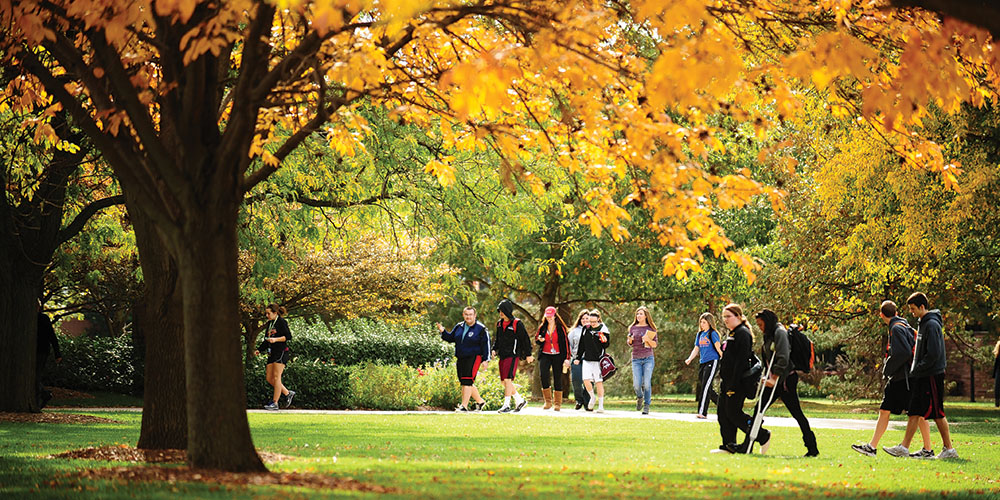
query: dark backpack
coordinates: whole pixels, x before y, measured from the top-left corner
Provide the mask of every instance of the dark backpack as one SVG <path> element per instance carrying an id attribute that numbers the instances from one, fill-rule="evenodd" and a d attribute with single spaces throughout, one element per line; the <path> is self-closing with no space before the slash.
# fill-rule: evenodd
<path id="1" fill-rule="evenodd" d="M 799 325 L 792 324 L 788 331 L 790 347 L 790 360 L 794 370 L 805 372 L 810 372 L 814 366 L 815 358 L 814 344 L 804 333 L 805 328 Z"/>

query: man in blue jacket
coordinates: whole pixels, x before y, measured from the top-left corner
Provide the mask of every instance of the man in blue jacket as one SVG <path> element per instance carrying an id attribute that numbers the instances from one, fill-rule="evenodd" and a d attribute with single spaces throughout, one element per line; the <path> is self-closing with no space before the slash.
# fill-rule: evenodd
<path id="1" fill-rule="evenodd" d="M 888 337 L 882 371 L 883 377 L 886 381 L 875 430 L 870 442 L 862 445 L 853 444 L 851 449 L 868 456 L 876 457 L 879 441 L 887 429 L 891 414 L 901 414 L 907 410 L 911 394 L 911 382 L 909 378 L 909 369 L 912 362 L 915 338 L 913 330 L 905 319 L 897 315 L 898 309 L 894 301 L 886 300 L 880 305 L 879 316 L 882 322 L 888 326 Z M 924 445 L 921 451 L 909 454 L 914 457 L 927 458 L 934 455 L 931 449 L 929 427 L 926 420 L 921 420 L 920 429 Z"/>
<path id="2" fill-rule="evenodd" d="M 436 323 L 442 339 L 447 342 L 454 343 L 457 360 L 456 366 L 461 387 L 461 405 L 455 410 L 459 412 L 480 411 L 485 405 L 485 401 L 480 395 L 474 383 L 480 365 L 484 365 L 489 362 L 491 349 L 489 335 L 486 326 L 476 320 L 476 311 L 473 307 L 469 306 L 463 310 L 463 322 L 458 323 L 449 333 L 440 323 Z M 468 405 L 470 398 L 475 400 L 475 404 L 470 409 Z"/>
<path id="3" fill-rule="evenodd" d="M 921 420 L 934 420 L 942 439 L 943 451 L 935 458 L 940 459 L 958 458 L 958 454 L 952 446 L 949 427 L 943 408 L 944 388 L 944 374 L 946 366 L 945 349 L 942 330 L 943 321 L 939 310 L 929 310 L 929 303 L 925 294 L 916 291 L 907 300 L 907 305 L 911 313 L 919 319 L 919 323 L 912 364 L 908 374 L 911 382 L 911 397 L 908 408 L 909 417 L 904 438 L 901 444 L 891 448 L 883 448 L 886 452 L 894 456 L 909 456 L 908 448 Z"/>

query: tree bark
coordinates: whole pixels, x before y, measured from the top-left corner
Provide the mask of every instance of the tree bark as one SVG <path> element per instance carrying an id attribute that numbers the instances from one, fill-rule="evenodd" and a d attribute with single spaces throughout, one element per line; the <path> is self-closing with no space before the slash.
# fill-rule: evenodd
<path id="1" fill-rule="evenodd" d="M 228 198 L 219 191 L 205 206 L 214 214 L 211 218 L 189 213 L 184 225 L 182 241 L 171 242 L 177 257 L 183 293 L 184 339 L 188 425 L 188 460 L 193 467 L 239 471 L 266 471 L 253 446 L 246 414 L 246 392 L 239 340 L 240 336 L 237 264 L 237 215 L 240 198 L 234 188 Z"/>
<path id="2" fill-rule="evenodd" d="M 136 200 L 128 199 L 128 211 L 136 237 L 144 281 L 143 298 L 136 304 L 132 330 L 145 338 L 145 366 L 143 410 L 138 449 L 186 449 L 188 440 L 182 297 L 177 266 L 152 223 L 138 207 Z"/>

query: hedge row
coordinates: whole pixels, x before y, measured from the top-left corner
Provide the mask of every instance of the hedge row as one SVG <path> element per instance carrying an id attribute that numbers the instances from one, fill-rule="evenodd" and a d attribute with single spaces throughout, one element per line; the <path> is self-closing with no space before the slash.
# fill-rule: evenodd
<path id="1" fill-rule="evenodd" d="M 413 366 L 423 366 L 446 360 L 453 355 L 453 346 L 444 343 L 431 327 L 423 326 L 404 327 L 365 319 L 355 319 L 337 322 L 329 329 L 322 323 L 307 324 L 303 321 L 291 320 L 290 325 L 293 339 L 290 345 L 293 355 L 301 359 L 327 361 L 332 361 L 339 365 L 352 365 L 368 362 L 376 362 L 389 365 L 406 364 Z"/>
<path id="2" fill-rule="evenodd" d="M 85 391 L 96 390 L 113 392 L 123 394 L 141 395 L 143 391 L 143 382 L 144 368 L 141 349 L 137 349 L 130 336 L 121 336 L 113 338 L 103 337 L 84 337 L 74 338 L 60 335 L 58 339 L 63 362 L 56 363 L 50 353 L 43 379 L 45 385 Z"/>

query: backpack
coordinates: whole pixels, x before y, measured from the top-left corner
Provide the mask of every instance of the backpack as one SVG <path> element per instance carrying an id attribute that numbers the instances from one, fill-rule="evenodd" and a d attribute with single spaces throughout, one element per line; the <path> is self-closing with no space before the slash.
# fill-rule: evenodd
<path id="1" fill-rule="evenodd" d="M 609 354 L 605 352 L 599 361 L 600 370 L 602 379 L 606 381 L 614 375 L 617 371 L 613 357 Z"/>
<path id="2" fill-rule="evenodd" d="M 809 373 L 812 369 L 815 362 L 815 355 L 814 344 L 804 333 L 805 328 L 799 325 L 792 324 L 788 330 L 790 349 L 790 360 L 794 370 Z"/>

